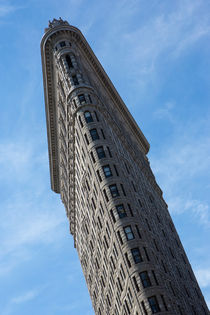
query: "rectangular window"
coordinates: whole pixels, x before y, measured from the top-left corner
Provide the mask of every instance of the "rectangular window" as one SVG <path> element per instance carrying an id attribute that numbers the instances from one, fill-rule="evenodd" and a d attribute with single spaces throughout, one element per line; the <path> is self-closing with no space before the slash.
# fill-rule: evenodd
<path id="1" fill-rule="evenodd" d="M 106 201 L 108 202 L 109 201 L 105 188 L 103 191 Z"/>
<path id="2" fill-rule="evenodd" d="M 127 216 L 126 212 L 124 208 L 123 204 L 119 204 L 121 205 L 117 205 L 116 208 L 119 218 L 123 218 Z"/>
<path id="3" fill-rule="evenodd" d="M 86 100 L 84 94 L 80 94 L 79 96 L 78 94 L 78 98 L 81 105 L 82 104 L 86 103 Z"/>
<path id="4" fill-rule="evenodd" d="M 134 239 L 134 235 L 132 231 L 131 226 L 127 226 L 123 228 L 124 230 L 124 232 L 126 236 L 127 240 L 131 240 Z"/>
<path id="5" fill-rule="evenodd" d="M 94 111 L 95 115 L 97 121 L 99 122 L 99 119 L 96 111 Z"/>
<path id="6" fill-rule="evenodd" d="M 145 254 L 146 257 L 149 262 L 150 260 L 149 255 L 148 255 L 146 247 L 143 247 Z"/>
<path id="7" fill-rule="evenodd" d="M 105 154 L 104 150 L 102 146 L 98 147 L 96 149 L 97 154 L 99 159 L 107 157 L 105 155 Z"/>
<path id="8" fill-rule="evenodd" d="M 93 152 L 91 150 L 90 154 L 93 162 L 94 164 L 96 162 L 94 156 Z"/>
<path id="9" fill-rule="evenodd" d="M 159 285 L 156 275 L 153 269 L 152 271 L 153 277 L 155 281 L 156 285 Z"/>
<path id="10" fill-rule="evenodd" d="M 148 300 L 152 313 L 152 314 L 160 312 L 160 308 L 156 297 L 154 296 L 150 297 L 149 296 Z"/>
<path id="11" fill-rule="evenodd" d="M 148 315 L 148 313 L 145 306 L 144 301 L 142 301 L 141 304 L 145 315 Z"/>
<path id="12" fill-rule="evenodd" d="M 128 206 L 131 216 L 133 216 L 133 212 L 129 203 Z"/>
<path id="13" fill-rule="evenodd" d="M 74 85 L 79 85 L 79 83 L 76 75 L 72 75 L 72 77 Z"/>
<path id="14" fill-rule="evenodd" d="M 139 292 L 139 287 L 135 276 L 133 276 L 133 281 L 137 292 Z"/>
<path id="15" fill-rule="evenodd" d="M 108 146 L 107 147 L 107 148 L 110 158 L 112 158 L 112 155 L 110 150 Z"/>
<path id="16" fill-rule="evenodd" d="M 140 275 L 140 278 L 142 282 L 143 287 L 146 288 L 151 286 L 151 282 L 149 278 L 148 273 L 149 272 L 145 271 L 143 272 L 142 272 L 138 275 Z"/>
<path id="17" fill-rule="evenodd" d="M 114 165 L 114 168 L 117 176 L 119 176 L 119 175 L 116 165 Z"/>
<path id="18" fill-rule="evenodd" d="M 89 111 L 85 111 L 84 113 L 84 117 L 87 124 L 88 123 L 93 122 L 93 118 L 90 112 Z"/>
<path id="19" fill-rule="evenodd" d="M 131 264 L 129 258 L 128 259 L 128 255 L 129 254 L 125 253 L 126 262 L 127 262 L 129 269 L 131 266 Z"/>
<path id="20" fill-rule="evenodd" d="M 138 248 L 134 248 L 132 249 L 131 250 L 131 254 L 132 252 L 133 259 L 135 263 L 135 264 L 139 263 L 143 261 L 139 250 Z"/>
<path id="21" fill-rule="evenodd" d="M 124 195 L 125 197 L 126 195 L 123 184 L 120 184 L 121 186 L 122 191 Z"/>
<path id="22" fill-rule="evenodd" d="M 137 192 L 136 188 L 132 180 L 132 185 L 135 192 Z"/>
<path id="23" fill-rule="evenodd" d="M 103 129 L 101 129 L 101 132 L 104 140 L 105 138 L 106 140 L 105 135 Z"/>
<path id="24" fill-rule="evenodd" d="M 116 220 L 114 214 L 112 209 L 111 208 L 110 213 L 113 221 L 115 224 Z"/>
<path id="25" fill-rule="evenodd" d="M 119 194 L 116 184 L 111 185 L 109 186 L 110 192 L 113 198 L 119 196 Z"/>
<path id="26" fill-rule="evenodd" d="M 84 135 L 87 145 L 89 145 L 89 141 L 87 135 L 85 133 Z"/>
<path id="27" fill-rule="evenodd" d="M 82 128 L 83 126 L 83 124 L 80 116 L 79 115 L 79 121 Z"/>
<path id="28" fill-rule="evenodd" d="M 90 103 L 92 103 L 92 100 L 90 95 L 88 93 L 88 98 Z"/>
<path id="29" fill-rule="evenodd" d="M 104 167 L 103 165 L 103 171 L 106 178 L 113 176 L 112 175 L 111 169 L 109 165 L 105 165 Z"/>
<path id="30" fill-rule="evenodd" d="M 137 233 L 140 239 L 141 238 L 142 238 L 139 230 L 138 225 L 135 225 Z"/>
<path id="31" fill-rule="evenodd" d="M 73 66 L 71 59 L 69 55 L 66 55 L 66 61 L 68 65 L 69 70 L 70 69 L 74 67 Z"/>
<path id="32" fill-rule="evenodd" d="M 123 243 L 120 232 L 118 231 L 117 230 L 118 237 L 122 246 Z"/>
<path id="33" fill-rule="evenodd" d="M 102 182 L 102 178 L 101 178 L 99 170 L 96 171 L 98 172 L 96 172 L 98 176 L 100 182 Z"/>
<path id="34" fill-rule="evenodd" d="M 99 139 L 99 135 L 98 134 L 97 129 L 94 128 L 94 129 L 89 130 L 92 140 L 94 141 Z"/>

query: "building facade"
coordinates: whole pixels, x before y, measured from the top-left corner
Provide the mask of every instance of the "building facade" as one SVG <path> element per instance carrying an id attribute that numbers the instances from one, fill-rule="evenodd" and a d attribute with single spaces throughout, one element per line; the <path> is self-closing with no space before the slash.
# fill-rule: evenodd
<path id="1" fill-rule="evenodd" d="M 99 315 L 147 315 L 154 314 L 207 315 L 209 312 L 184 250 L 172 221 L 160 189 L 151 170 L 147 156 L 149 144 L 134 120 L 99 62 L 81 32 L 61 19 L 54 19 L 45 31 L 41 44 L 48 139 L 51 181 L 52 190 L 60 194 L 70 223 L 70 228 L 83 270 L 95 313 Z"/>

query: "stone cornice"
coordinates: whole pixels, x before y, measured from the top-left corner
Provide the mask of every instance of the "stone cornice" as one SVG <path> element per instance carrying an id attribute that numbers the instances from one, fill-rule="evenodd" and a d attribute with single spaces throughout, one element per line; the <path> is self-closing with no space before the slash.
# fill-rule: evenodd
<path id="1" fill-rule="evenodd" d="M 131 132 L 132 132 L 144 153 L 147 154 L 149 150 L 149 144 L 142 132 L 138 126 L 107 75 L 84 37 L 80 31 L 80 30 L 75 27 L 66 24 L 62 24 L 48 29 L 44 35 L 41 42 L 41 50 L 43 73 L 45 103 L 47 123 L 48 145 L 50 165 L 51 182 L 51 186 L 54 191 L 58 193 L 60 192 L 59 176 L 59 163 L 58 148 L 56 106 L 56 97 L 55 82 L 53 66 L 53 48 L 51 45 L 51 40 L 59 34 L 63 33 L 64 37 L 74 38 L 83 53 L 97 74 L 106 90 L 116 105 L 117 108 L 127 122 L 130 127 Z"/>

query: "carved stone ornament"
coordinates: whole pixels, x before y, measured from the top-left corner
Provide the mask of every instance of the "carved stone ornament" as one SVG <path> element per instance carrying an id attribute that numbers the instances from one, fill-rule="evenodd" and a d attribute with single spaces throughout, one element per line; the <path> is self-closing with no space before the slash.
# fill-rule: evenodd
<path id="1" fill-rule="evenodd" d="M 66 21 L 62 20 L 62 19 L 60 16 L 59 19 L 55 19 L 55 17 L 51 22 L 49 19 L 48 28 L 45 29 L 45 32 L 49 31 L 48 30 L 61 25 L 69 25 L 67 26 L 71 25 Z"/>

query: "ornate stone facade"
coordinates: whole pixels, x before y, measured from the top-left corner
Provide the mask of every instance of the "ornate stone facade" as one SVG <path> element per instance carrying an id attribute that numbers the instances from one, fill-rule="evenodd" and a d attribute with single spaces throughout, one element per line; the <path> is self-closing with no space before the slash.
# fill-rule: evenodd
<path id="1" fill-rule="evenodd" d="M 70 224 L 70 231 L 73 236 L 96 314 L 119 315 L 148 315 L 153 313 L 186 315 L 195 314 L 209 314 L 207 307 L 168 211 L 167 206 L 162 197 L 162 192 L 155 180 L 146 155 L 149 149 L 149 144 L 134 120 L 80 31 L 61 19 L 54 19 L 45 31 L 41 45 L 46 111 L 51 179 L 52 189 L 61 195 Z"/>

